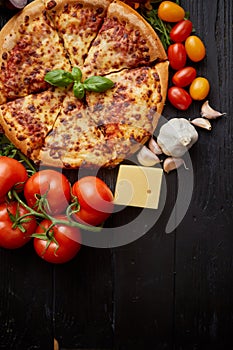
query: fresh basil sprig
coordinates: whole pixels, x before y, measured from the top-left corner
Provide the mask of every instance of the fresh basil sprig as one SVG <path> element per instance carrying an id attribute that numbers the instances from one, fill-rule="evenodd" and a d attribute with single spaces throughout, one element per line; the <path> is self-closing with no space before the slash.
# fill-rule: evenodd
<path id="1" fill-rule="evenodd" d="M 60 87 L 65 87 L 74 82 L 74 77 L 72 74 L 61 69 L 57 69 L 59 70 L 53 70 L 47 73 L 45 76 L 44 80 L 52 85 Z"/>
<path id="2" fill-rule="evenodd" d="M 85 94 L 85 90 L 90 91 L 99 92 L 103 92 L 113 87 L 115 82 L 105 77 L 97 76 L 93 76 L 86 79 L 81 83 L 82 75 L 81 69 L 77 67 L 73 67 L 72 73 L 65 71 L 60 69 L 51 71 L 46 74 L 44 80 L 50 84 L 56 86 L 61 87 L 65 87 L 73 83 L 73 90 L 74 94 L 78 99 L 82 99 Z"/>

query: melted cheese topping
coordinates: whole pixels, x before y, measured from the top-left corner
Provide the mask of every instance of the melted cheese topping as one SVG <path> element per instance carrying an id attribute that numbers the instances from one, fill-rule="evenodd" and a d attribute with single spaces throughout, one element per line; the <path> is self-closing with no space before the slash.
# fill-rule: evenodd
<path id="1" fill-rule="evenodd" d="M 84 60 L 86 57 L 91 43 L 96 36 L 102 22 L 105 14 L 105 10 L 103 6 L 90 6 L 90 4 L 72 3 L 64 6 L 52 15 L 52 19 L 59 34 L 63 39 L 65 48 L 69 54 L 70 60 L 73 66 L 79 66 L 83 65 Z"/>
<path id="2" fill-rule="evenodd" d="M 35 18 L 30 19 L 30 16 L 25 16 L 24 21 L 18 29 L 16 34 L 12 29 L 12 35 L 16 35 L 15 44 L 12 48 L 8 47 L 2 54 L 2 63 L 0 75 L 0 79 L 4 86 L 4 93 L 7 99 L 10 100 L 33 93 L 48 89 L 49 85 L 44 81 L 44 77 L 47 72 L 53 69 L 57 69 L 72 70 L 63 47 L 60 42 L 59 36 L 55 30 L 53 30 L 44 12 L 42 14 Z M 11 32 L 5 39 L 6 43 L 11 36 Z"/>
<path id="3" fill-rule="evenodd" d="M 24 97 L 0 106 L 0 123 L 4 126 L 4 130 L 9 139 L 20 149 L 31 158 L 36 160 L 38 157 L 38 153 L 44 142 L 45 137 L 52 128 L 60 110 L 62 101 L 65 95 L 63 91 L 57 88 L 55 91 L 47 91 L 37 94 Z"/>

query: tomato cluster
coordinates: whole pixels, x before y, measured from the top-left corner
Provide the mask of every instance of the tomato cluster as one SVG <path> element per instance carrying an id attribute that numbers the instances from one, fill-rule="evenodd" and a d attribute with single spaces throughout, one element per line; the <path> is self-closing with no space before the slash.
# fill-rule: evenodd
<path id="1" fill-rule="evenodd" d="M 173 105 L 180 110 L 187 110 L 191 104 L 193 100 L 201 100 L 205 99 L 209 92 L 210 87 L 207 79 L 202 77 L 196 77 L 197 73 L 195 68 L 190 65 L 186 65 L 188 58 L 190 62 L 198 62 L 204 59 L 206 52 L 205 47 L 201 39 L 197 36 L 192 34 L 193 26 L 191 21 L 185 18 L 185 12 L 183 8 L 174 2 L 168 1 L 163 1 L 159 6 L 158 11 L 158 15 L 161 20 L 172 23 L 173 26 L 170 32 L 170 38 L 173 43 L 168 48 L 167 53 L 171 68 L 176 71 L 172 77 L 172 83 L 175 85 L 168 89 L 168 98 L 172 105 Z"/>
<path id="2" fill-rule="evenodd" d="M 101 224 L 110 216 L 113 211 L 113 195 L 110 189 L 100 178 L 93 176 L 86 176 L 75 182 L 72 187 L 65 175 L 55 170 L 47 169 L 36 172 L 29 178 L 26 169 L 19 161 L 8 157 L 0 156 L 0 247 L 11 249 L 22 247 L 33 237 L 34 248 L 37 254 L 46 261 L 53 263 L 63 263 L 72 259 L 79 252 L 81 245 L 81 233 L 80 228 L 92 230 L 96 229 L 96 226 Z"/>

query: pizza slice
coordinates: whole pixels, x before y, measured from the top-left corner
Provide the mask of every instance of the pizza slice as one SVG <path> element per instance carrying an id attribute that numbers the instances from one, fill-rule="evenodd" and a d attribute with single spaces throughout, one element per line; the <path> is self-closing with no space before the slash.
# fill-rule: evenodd
<path id="1" fill-rule="evenodd" d="M 84 68 L 85 76 L 94 75 L 103 75 L 126 68 L 131 68 L 148 64 L 155 61 L 162 61 L 166 59 L 166 54 L 162 44 L 156 33 L 148 23 L 134 10 L 131 7 L 120 1 L 116 0 L 108 7 L 107 15 L 101 28 L 90 49 L 87 57 L 84 63 Z"/>
<path id="2" fill-rule="evenodd" d="M 40 153 L 39 158 L 42 164 L 58 167 L 73 168 L 82 167 L 100 167 L 105 165 L 111 159 L 112 155 L 111 149 L 108 149 L 104 135 L 92 119 L 83 103 L 74 96 L 71 91 L 64 100 L 62 108 L 52 130 L 45 139 L 45 143 Z"/>
<path id="3" fill-rule="evenodd" d="M 0 123 L 7 137 L 20 151 L 33 160 L 37 162 L 40 149 L 44 143 L 44 140 L 49 131 L 52 130 L 55 121 L 60 111 L 62 102 L 65 96 L 64 90 L 60 89 L 53 89 L 39 93 L 26 96 L 4 104 L 0 106 Z"/>
<path id="4" fill-rule="evenodd" d="M 90 45 L 95 38 L 103 21 L 108 6 L 111 1 L 109 0 L 70 0 L 66 1 L 62 0 L 48 0 L 46 3 L 46 7 L 51 17 L 55 27 L 59 34 L 59 35 L 63 40 L 65 49 L 66 49 L 69 55 L 72 66 L 82 66 L 85 58 L 86 58 Z"/>
<path id="5" fill-rule="evenodd" d="M 53 28 L 45 10 L 44 5 L 41 0 L 35 0 L 24 8 L 24 9 L 13 17 L 3 28 L 0 33 L 0 104 L 29 94 L 39 92 L 48 88 L 48 84 L 44 81 L 44 77 L 47 72 L 53 69 L 62 69 L 70 71 L 71 67 L 65 51 L 57 33 Z"/>
<path id="6" fill-rule="evenodd" d="M 101 93 L 87 92 L 86 97 L 87 103 L 92 117 L 98 126 L 112 124 L 124 124 L 133 127 L 143 128 L 147 132 L 152 133 L 156 127 L 165 102 L 168 80 L 168 61 L 164 61 L 153 66 L 147 66 L 130 69 L 125 69 L 119 72 L 106 75 L 106 77 L 110 79 L 115 83 L 113 88 Z"/>

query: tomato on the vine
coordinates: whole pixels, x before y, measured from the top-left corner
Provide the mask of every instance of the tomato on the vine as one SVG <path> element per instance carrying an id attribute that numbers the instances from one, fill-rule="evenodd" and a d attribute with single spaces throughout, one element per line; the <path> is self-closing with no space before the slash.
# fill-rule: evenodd
<path id="1" fill-rule="evenodd" d="M 182 88 L 175 86 L 174 86 L 168 89 L 168 98 L 171 104 L 175 107 L 180 110 L 187 110 L 192 102 L 192 99 L 188 92 Z"/>
<path id="2" fill-rule="evenodd" d="M 187 38 L 185 42 L 185 49 L 188 56 L 190 60 L 191 60 L 194 62 L 198 62 L 202 60 L 205 57 L 206 51 L 204 44 L 200 38 L 194 35 L 192 35 Z"/>
<path id="3" fill-rule="evenodd" d="M 22 218 L 22 216 L 29 214 L 29 211 L 17 202 L 6 203 L 0 204 L 0 247 L 10 249 L 14 249 L 19 248 L 26 244 L 31 238 L 31 234 L 35 232 L 37 225 L 35 217 L 31 215 L 26 216 Z"/>
<path id="4" fill-rule="evenodd" d="M 173 2 L 169 1 L 164 1 L 159 5 L 158 12 L 158 17 L 164 21 L 171 22 L 176 22 L 180 21 L 184 18 L 185 14 L 185 12 L 183 8 L 177 4 Z"/>
<path id="5" fill-rule="evenodd" d="M 178 43 L 181 42 L 185 41 L 188 38 L 192 31 L 193 25 L 192 27 L 192 22 L 189 20 L 183 20 L 179 22 L 171 29 L 170 34 L 170 36 L 171 40 Z"/>
<path id="6" fill-rule="evenodd" d="M 18 191 L 22 191 L 24 184 L 28 178 L 28 175 L 26 169 L 20 162 L 15 159 L 4 156 L 0 156 L 0 198 L 2 198 L 3 199 L 6 194 L 13 188 L 17 190 Z"/>
<path id="7" fill-rule="evenodd" d="M 80 210 L 74 214 L 74 219 L 82 223 L 94 226 L 99 225 L 109 217 L 113 211 L 114 204 L 113 203 L 113 195 L 110 189 L 105 182 L 103 182 L 100 178 L 93 176 L 86 176 L 75 182 L 72 188 L 72 192 L 75 197 L 77 197 L 80 206 Z"/>
<path id="8" fill-rule="evenodd" d="M 187 57 L 184 45 L 181 43 L 177 43 L 170 45 L 168 48 L 168 59 L 170 63 L 170 65 L 174 70 L 178 70 L 184 67 L 185 66 Z"/>
<path id="9" fill-rule="evenodd" d="M 206 98 L 209 92 L 210 88 L 210 87 L 209 83 L 207 79 L 203 77 L 197 77 L 197 78 L 193 80 L 192 84 L 190 86 L 189 92 L 191 96 L 194 100 L 202 100 Z"/>
<path id="10" fill-rule="evenodd" d="M 37 228 L 35 235 L 38 238 L 34 238 L 33 245 L 34 243 L 34 248 L 39 257 L 50 263 L 58 264 L 67 262 L 74 258 L 79 251 L 81 247 L 81 234 L 79 229 L 68 225 L 62 224 L 58 224 L 54 225 L 50 230 L 49 228 L 52 223 L 50 220 L 44 219 Z M 66 216 L 56 216 L 55 219 L 63 220 L 68 222 Z"/>
<path id="11" fill-rule="evenodd" d="M 179 70 L 173 75 L 172 79 L 172 83 L 177 86 L 180 87 L 185 87 L 191 84 L 192 82 L 196 77 L 196 69 L 192 67 L 187 66 Z"/>
<path id="12" fill-rule="evenodd" d="M 70 184 L 67 178 L 61 173 L 57 171 L 53 170 L 45 169 L 47 170 L 42 170 L 34 174 L 26 183 L 24 189 L 24 195 L 29 206 L 35 209 L 38 209 L 37 202 L 41 197 L 44 202 L 44 209 L 50 214 L 58 214 L 64 212 L 68 205 L 70 201 L 71 196 L 70 191 Z"/>

